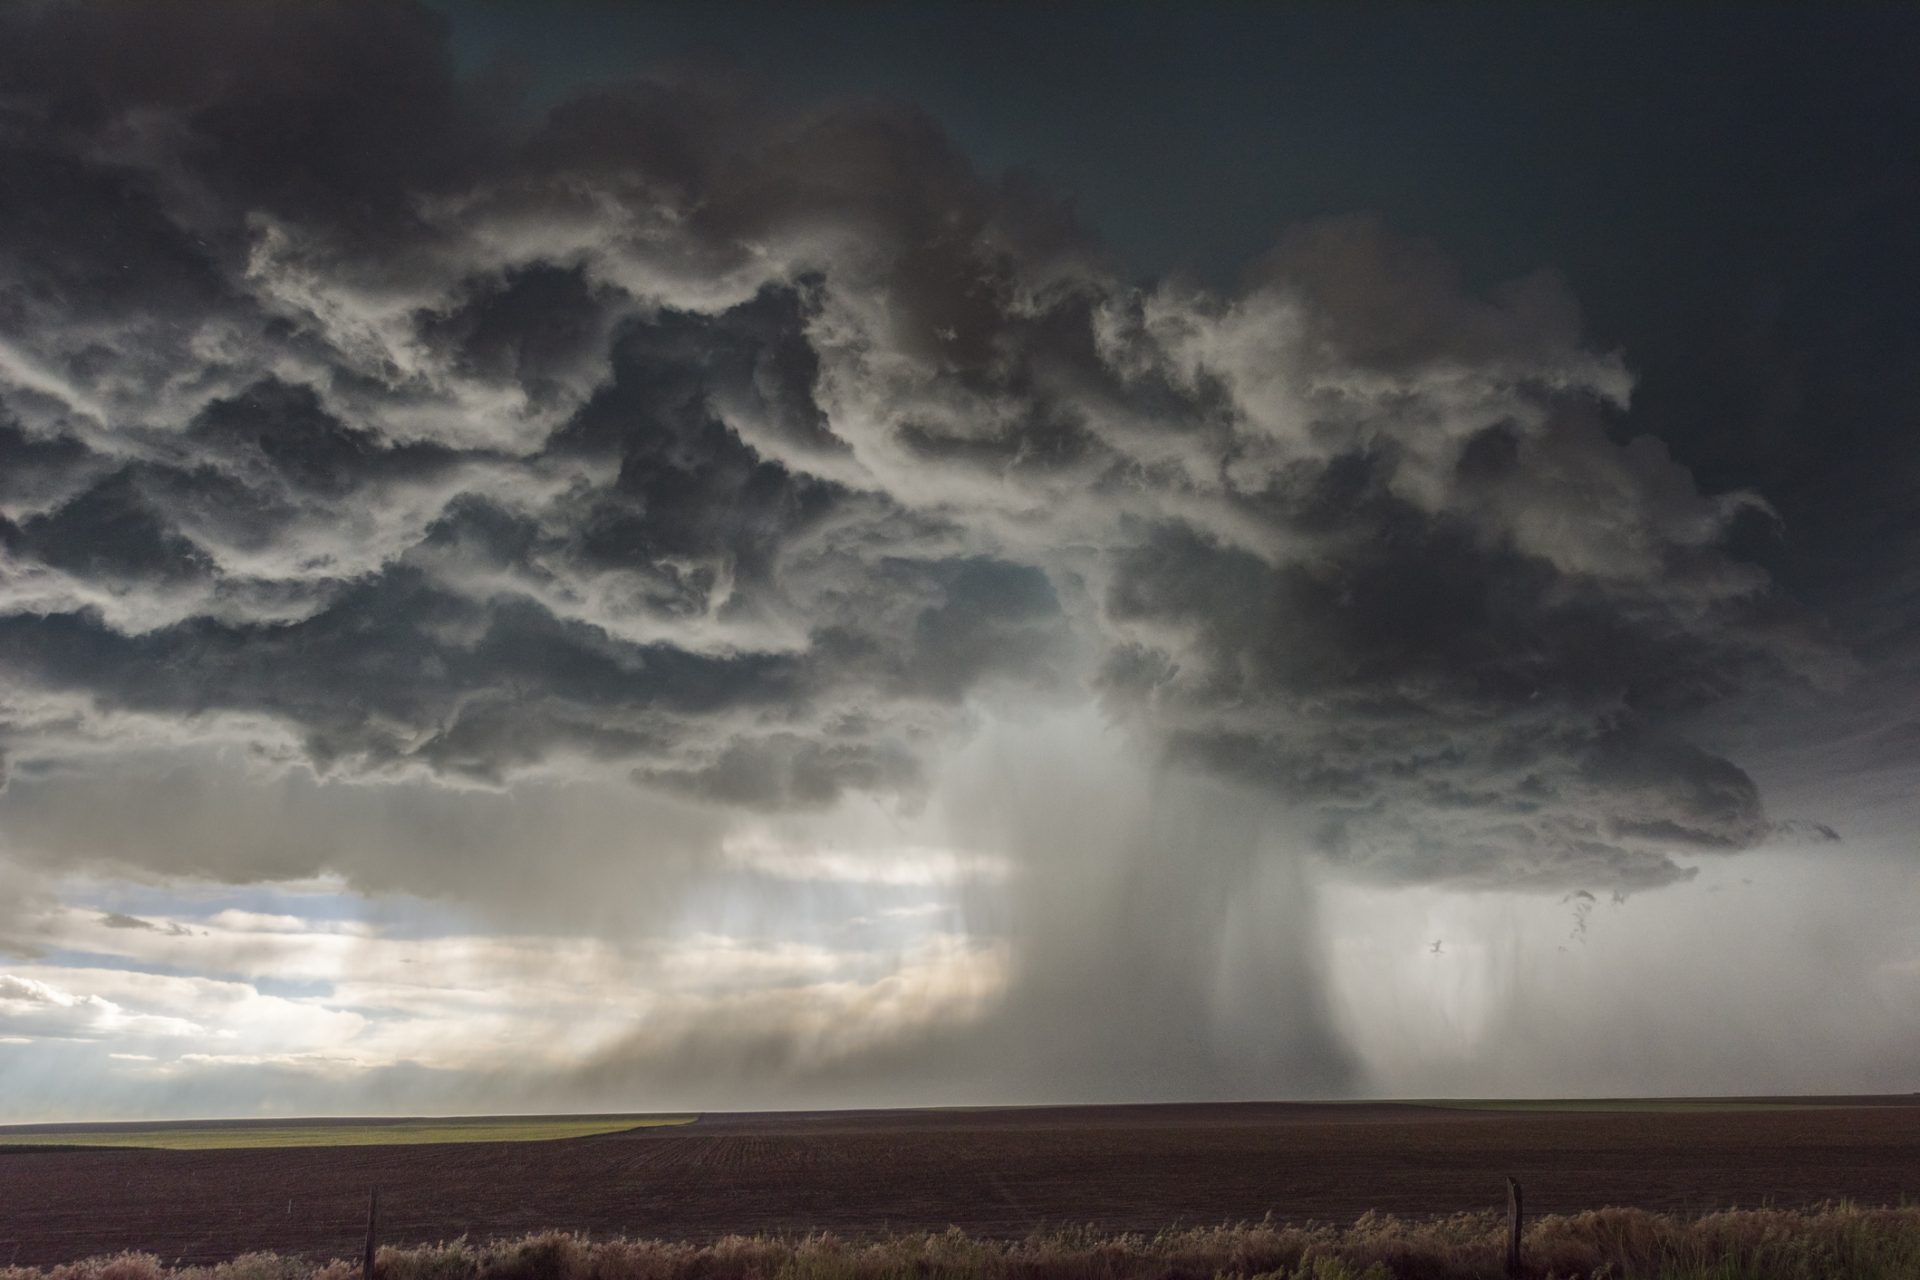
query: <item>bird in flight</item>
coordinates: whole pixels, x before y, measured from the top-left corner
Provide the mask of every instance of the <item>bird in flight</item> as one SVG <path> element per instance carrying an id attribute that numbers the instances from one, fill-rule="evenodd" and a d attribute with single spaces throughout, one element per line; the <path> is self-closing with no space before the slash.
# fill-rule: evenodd
<path id="1" fill-rule="evenodd" d="M 1434 940 L 1431 945 L 1431 954 L 1442 954 L 1442 940 Z"/>

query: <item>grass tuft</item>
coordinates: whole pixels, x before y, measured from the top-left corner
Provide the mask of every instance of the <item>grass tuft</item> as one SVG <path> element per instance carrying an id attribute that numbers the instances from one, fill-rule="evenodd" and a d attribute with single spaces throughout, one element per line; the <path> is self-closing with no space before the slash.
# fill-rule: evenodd
<path id="1" fill-rule="evenodd" d="M 730 1236 L 709 1244 L 630 1239 L 596 1241 L 556 1231 L 485 1244 L 465 1241 L 378 1250 L 376 1280 L 1493 1280 L 1504 1275 L 1504 1221 L 1499 1214 L 1468 1214 L 1418 1221 L 1371 1213 L 1346 1226 L 1257 1223 L 1134 1234 L 1106 1234 L 1085 1228 L 1050 1229 L 1013 1242 L 970 1236 L 956 1229 L 855 1241 L 824 1233 L 794 1237 Z M 1805 1210 L 1740 1210 L 1687 1218 L 1622 1207 L 1538 1218 L 1526 1232 L 1523 1249 L 1529 1280 L 1913 1280 L 1920 1275 L 1920 1207 L 1872 1208 L 1840 1204 Z M 212 1267 L 167 1267 L 148 1254 L 125 1253 L 46 1268 L 0 1267 L 0 1280 L 359 1280 L 358 1263 L 339 1260 L 320 1263 L 258 1252 Z"/>

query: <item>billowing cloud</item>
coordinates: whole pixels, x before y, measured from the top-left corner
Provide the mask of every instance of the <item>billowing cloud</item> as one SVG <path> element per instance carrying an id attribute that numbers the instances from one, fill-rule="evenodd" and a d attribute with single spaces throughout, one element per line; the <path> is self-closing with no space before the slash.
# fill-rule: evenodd
<path id="1" fill-rule="evenodd" d="M 1766 511 L 1751 495 L 1704 496 L 1657 442 L 1614 438 L 1632 376 L 1583 342 L 1577 304 L 1551 273 L 1470 291 L 1435 248 L 1355 218 L 1290 231 L 1233 293 L 1126 282 L 1056 201 L 976 174 L 924 116 L 895 106 L 844 106 L 792 117 L 739 93 L 651 81 L 583 94 L 536 113 L 453 74 L 438 19 L 406 6 L 147 8 L 21 5 L 0 20 L 0 173 L 35 195 L 0 220 L 0 664 L 0 749 L 16 775 L 49 776 L 103 750 L 240 742 L 269 762 L 349 779 L 424 778 L 453 786 L 606 775 L 694 802 L 791 813 L 866 795 L 911 804 L 983 706 L 1099 702 L 1151 750 L 1283 808 L 1327 857 L 1364 875 L 1475 886 L 1646 887 L 1686 877 L 1683 858 L 1750 847 L 1770 830 L 1756 783 L 1691 729 L 1695 715 L 1751 688 L 1832 680 L 1839 663 L 1762 571 L 1729 551 L 1733 522 Z"/>
<path id="2" fill-rule="evenodd" d="M 191 1020 L 173 1016 L 131 1011 L 121 1003 L 99 994 L 76 992 L 27 975 L 9 973 L 0 975 L 0 1026 L 10 1033 L 30 1037 L 69 1040 L 94 1040 L 123 1037 L 193 1037 L 205 1029 Z"/>

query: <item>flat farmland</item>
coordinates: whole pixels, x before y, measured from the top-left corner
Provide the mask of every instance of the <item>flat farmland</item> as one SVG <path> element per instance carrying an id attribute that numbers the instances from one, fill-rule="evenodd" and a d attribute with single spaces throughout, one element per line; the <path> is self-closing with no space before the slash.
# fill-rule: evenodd
<path id="1" fill-rule="evenodd" d="M 464 1235 L 481 1239 L 547 1229 L 706 1241 L 728 1233 L 833 1231 L 854 1236 L 956 1225 L 982 1236 L 1023 1236 L 1037 1227 L 1087 1223 L 1111 1232 L 1262 1217 L 1346 1221 L 1370 1209 L 1417 1217 L 1499 1205 L 1508 1173 L 1526 1186 L 1529 1212 L 1563 1212 L 1613 1203 L 1687 1213 L 1728 1206 L 1795 1206 L 1835 1199 L 1891 1204 L 1920 1197 L 1920 1098 L 1580 1105 L 1248 1104 L 708 1115 L 687 1123 L 544 1141 L 187 1149 L 18 1148 L 0 1151 L 0 1263 L 43 1264 L 128 1248 L 198 1263 L 256 1250 L 350 1257 L 363 1239 L 367 1188 L 380 1187 L 382 1242 L 411 1245 Z M 31 1140 L 18 1132 L 0 1132 L 0 1142 Z"/>
<path id="2" fill-rule="evenodd" d="M 631 1115 L 572 1117 L 458 1117 L 435 1119 L 385 1119 L 136 1123 L 15 1126 L 0 1129 L 0 1154 L 12 1147 L 57 1147 L 205 1149 L 524 1142 L 583 1137 L 653 1126 L 686 1123 L 692 1116 Z"/>

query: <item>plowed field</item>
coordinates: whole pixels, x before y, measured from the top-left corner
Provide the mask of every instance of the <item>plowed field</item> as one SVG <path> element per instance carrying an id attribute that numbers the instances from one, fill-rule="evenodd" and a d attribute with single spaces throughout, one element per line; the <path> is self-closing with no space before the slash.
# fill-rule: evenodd
<path id="1" fill-rule="evenodd" d="M 380 1187 L 382 1241 L 397 1244 L 548 1229 L 702 1240 L 733 1232 L 831 1230 L 851 1235 L 958 1225 L 977 1234 L 1022 1235 L 1041 1225 L 1092 1224 L 1113 1231 L 1275 1216 L 1345 1221 L 1369 1209 L 1421 1216 L 1502 1204 L 1505 1174 L 1522 1180 L 1531 1213 L 1620 1204 L 1690 1212 L 1726 1205 L 1797 1205 L 1839 1198 L 1879 1204 L 1920 1197 L 1920 1098 L 1852 1100 L 1844 1106 L 1658 1108 L 1613 1111 L 1468 1109 L 1406 1104 L 1246 1104 L 707 1116 L 685 1125 L 543 1142 L 213 1150 L 22 1149 L 0 1152 L 0 1263 L 41 1264 L 127 1248 L 154 1252 L 166 1260 L 211 1261 L 258 1249 L 332 1256 L 356 1255 L 364 1230 L 367 1188 Z"/>

